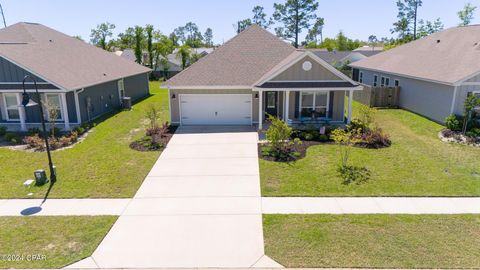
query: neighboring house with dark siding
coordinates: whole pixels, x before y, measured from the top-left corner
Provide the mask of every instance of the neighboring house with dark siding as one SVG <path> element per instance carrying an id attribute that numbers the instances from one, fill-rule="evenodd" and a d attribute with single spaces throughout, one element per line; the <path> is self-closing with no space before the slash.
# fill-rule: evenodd
<path id="1" fill-rule="evenodd" d="M 443 123 L 446 117 L 451 114 L 463 115 L 465 98 L 469 95 L 480 95 L 480 25 L 451 28 L 431 35 L 351 64 L 350 66 L 354 69 L 353 80 L 372 86 L 400 86 L 399 106 L 438 122 Z"/>
<path id="2" fill-rule="evenodd" d="M 122 97 L 130 97 L 135 101 L 149 95 L 148 79 L 149 69 L 91 45 L 42 25 L 33 23 L 18 23 L 0 30 L 0 126 L 5 126 L 10 130 L 19 130 L 23 131 L 40 125 L 40 116 L 38 106 L 24 108 L 20 106 L 23 89 L 22 81 L 26 75 L 30 75 L 37 81 L 40 97 L 32 93 L 31 97 L 37 102 L 44 101 L 55 105 L 59 110 L 58 127 L 69 130 L 82 123 L 90 121 L 98 117 L 121 107 Z M 34 87 L 31 80 L 26 80 L 27 92 L 34 92 Z M 48 114 L 45 110 L 44 115 L 48 118 Z"/>

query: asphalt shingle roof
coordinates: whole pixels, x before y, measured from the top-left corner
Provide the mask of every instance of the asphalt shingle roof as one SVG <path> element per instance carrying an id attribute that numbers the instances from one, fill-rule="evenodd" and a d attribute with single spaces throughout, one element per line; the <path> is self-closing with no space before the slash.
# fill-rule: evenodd
<path id="1" fill-rule="evenodd" d="M 256 25 L 253 25 L 208 55 L 202 58 L 191 66 L 169 80 L 164 84 L 169 87 L 196 86 L 253 86 L 263 76 L 286 58 L 296 51 L 294 47 L 281 40 L 266 30 Z"/>
<path id="2" fill-rule="evenodd" d="M 471 25 L 473 26 L 457 27 L 448 29 L 381 53 L 354 63 L 349 66 L 356 68 L 361 68 L 375 70 L 423 79 L 448 84 L 455 84 L 479 72 L 480 72 L 480 25 Z"/>
<path id="3" fill-rule="evenodd" d="M 142 73 L 148 73 L 150 69 L 117 56 L 113 53 L 106 51 L 64 34 L 40 24 L 30 23 L 18 23 L 0 30 L 0 56 L 5 58 L 25 68 L 50 82 L 67 90 L 73 90 Z"/>

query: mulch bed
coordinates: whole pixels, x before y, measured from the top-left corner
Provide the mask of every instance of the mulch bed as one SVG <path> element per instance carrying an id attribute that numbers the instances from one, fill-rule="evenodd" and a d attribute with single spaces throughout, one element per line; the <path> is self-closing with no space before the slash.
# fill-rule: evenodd
<path id="1" fill-rule="evenodd" d="M 462 134 L 464 133 L 457 131 L 452 131 L 448 129 L 443 129 L 445 130 L 440 131 L 438 135 L 439 139 L 443 141 L 443 142 L 454 143 L 463 144 L 478 147 L 480 147 L 480 137 L 469 137 Z"/>
<path id="2" fill-rule="evenodd" d="M 164 134 L 159 140 L 159 146 L 157 147 L 151 147 L 151 145 L 149 145 L 148 139 L 152 139 L 151 138 L 150 136 L 145 136 L 140 139 L 135 141 L 130 144 L 130 148 L 134 150 L 143 152 L 156 151 L 162 151 L 167 145 L 170 140 L 173 136 L 177 128 L 176 126 L 170 126 L 169 129 L 168 133 Z"/>
<path id="3" fill-rule="evenodd" d="M 282 159 L 280 160 L 274 157 L 270 156 L 264 156 L 262 153 L 262 148 L 269 145 L 267 144 L 269 143 L 259 143 L 258 146 L 258 155 L 261 159 L 269 161 L 280 162 L 291 162 L 299 160 L 305 157 L 306 155 L 307 149 L 311 146 L 323 144 L 332 144 L 332 142 L 307 141 L 302 141 L 302 143 L 300 144 L 295 144 L 293 147 L 293 152 L 297 152 L 299 154 L 296 156 L 292 156 L 288 159 L 284 160 Z"/>

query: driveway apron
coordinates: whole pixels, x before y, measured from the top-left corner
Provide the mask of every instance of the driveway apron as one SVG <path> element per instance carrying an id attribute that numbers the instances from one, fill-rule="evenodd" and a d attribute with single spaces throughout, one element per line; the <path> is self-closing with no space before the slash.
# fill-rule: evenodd
<path id="1" fill-rule="evenodd" d="M 212 267 L 251 267 L 264 255 L 257 145 L 257 133 L 250 127 L 180 127 L 165 149 L 131 202 L 92 256 L 96 264 L 101 268 Z"/>

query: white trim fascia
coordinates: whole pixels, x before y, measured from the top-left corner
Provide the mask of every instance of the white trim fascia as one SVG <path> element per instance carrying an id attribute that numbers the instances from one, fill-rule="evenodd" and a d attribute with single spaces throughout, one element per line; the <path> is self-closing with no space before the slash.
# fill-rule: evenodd
<path id="1" fill-rule="evenodd" d="M 253 86 L 238 85 L 240 86 L 231 86 L 220 85 L 216 86 L 166 86 L 167 89 L 176 90 L 225 90 L 244 90 L 246 89 L 251 90 Z"/>
<path id="2" fill-rule="evenodd" d="M 480 75 L 480 71 L 478 72 L 476 72 L 468 76 L 463 79 L 458 81 L 455 83 L 454 84 L 455 86 L 464 85 L 469 85 L 464 83 L 467 83 L 465 82 L 475 77 Z"/>
<path id="3" fill-rule="evenodd" d="M 48 79 L 29 69 L 15 61 L 7 57 L 2 54 L 0 54 L 0 58 L 1 57 L 14 64 L 23 69 L 47 82 L 63 90 L 69 90 L 64 87 L 63 88 L 60 84 L 53 82 L 54 81 Z"/>
<path id="4" fill-rule="evenodd" d="M 361 70 L 366 70 L 380 73 L 387 74 L 400 77 L 413 79 L 423 81 L 440 84 L 444 85 L 453 86 L 457 84 L 453 83 L 451 83 L 439 81 L 427 79 L 419 77 L 408 75 L 397 73 L 376 69 L 360 67 L 349 65 L 353 68 Z"/>
<path id="5" fill-rule="evenodd" d="M 319 91 L 351 91 L 349 90 L 355 91 L 359 91 L 363 90 L 363 86 L 355 86 L 357 87 L 347 88 L 297 88 L 293 89 L 279 88 L 263 88 L 255 87 L 254 86 L 253 91 L 293 91 L 300 92 Z"/>
<path id="6" fill-rule="evenodd" d="M 342 80 L 278 80 L 274 81 L 272 80 L 267 82 L 278 82 L 287 83 L 304 82 L 345 82 Z"/>
<path id="7" fill-rule="evenodd" d="M 480 82 L 465 82 L 460 85 L 457 86 L 480 86 Z"/>
<path id="8" fill-rule="evenodd" d="M 22 85 L 22 82 L 0 82 L 0 85 L 7 84 L 15 84 Z M 35 84 L 40 85 L 48 85 L 52 83 L 47 82 L 38 82 Z M 24 83 L 26 84 L 24 85 L 34 85 L 34 83 L 29 81 Z M 54 88 L 53 90 L 55 90 Z"/>
<path id="9" fill-rule="evenodd" d="M 452 102 L 450 110 L 450 114 L 453 114 L 454 112 L 455 105 L 456 101 L 458 86 L 455 86 L 454 89 L 453 95 Z"/>
<path id="10" fill-rule="evenodd" d="M 67 91 L 58 89 L 39 89 L 38 92 L 41 93 L 66 93 L 71 91 Z M 0 92 L 7 93 L 23 93 L 23 89 L 0 89 Z M 36 92 L 35 89 L 26 89 L 26 92 L 30 93 L 34 93 Z"/>

